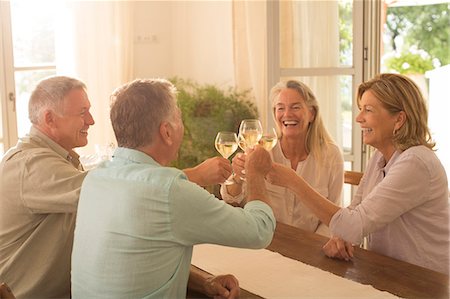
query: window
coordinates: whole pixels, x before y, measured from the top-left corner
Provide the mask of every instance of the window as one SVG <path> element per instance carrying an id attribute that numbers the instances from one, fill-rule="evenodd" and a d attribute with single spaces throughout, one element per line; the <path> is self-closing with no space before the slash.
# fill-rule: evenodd
<path id="1" fill-rule="evenodd" d="M 436 144 L 436 153 L 446 170 L 447 174 L 450 174 L 450 142 L 447 131 L 450 124 L 448 118 L 450 92 L 448 86 L 450 79 L 450 2 L 437 0 L 420 2 L 396 1 L 389 1 L 385 0 L 382 12 L 382 27 L 380 56 L 381 60 L 381 71 L 386 72 L 394 72 L 403 74 L 409 77 L 417 83 L 428 102 L 429 115 L 428 122 L 432 136 Z"/>
<path id="2" fill-rule="evenodd" d="M 318 99 L 325 125 L 335 140 L 343 149 L 346 169 L 362 171 L 361 138 L 360 130 L 353 130 L 355 123 L 354 91 L 356 87 L 363 79 L 363 19 L 363 6 L 362 1 L 340 0 L 336 1 L 271 1 L 268 5 L 268 26 L 273 28 L 269 29 L 268 46 L 268 84 L 269 88 L 281 80 L 292 79 L 300 80 L 310 86 Z M 348 204 L 350 199 L 349 189 L 344 189 L 344 205 Z M 266 118 L 272 120 L 271 114 Z"/>
<path id="3" fill-rule="evenodd" d="M 15 144 L 18 136 L 23 136 L 29 131 L 30 125 L 28 117 L 28 101 L 32 90 L 38 81 L 48 76 L 56 74 L 55 57 L 55 24 L 56 16 L 54 5 L 45 1 L 13 1 L 7 2 L 1 1 L 0 6 L 0 13 L 2 21 L 1 33 L 4 56 L 0 57 L 2 70 L 6 70 L 1 78 L 1 96 L 2 124 L 0 153 L 3 154 L 5 149 Z"/>

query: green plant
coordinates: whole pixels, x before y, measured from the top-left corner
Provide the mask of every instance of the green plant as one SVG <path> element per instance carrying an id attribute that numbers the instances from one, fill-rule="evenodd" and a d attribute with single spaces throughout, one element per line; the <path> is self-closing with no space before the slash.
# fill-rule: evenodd
<path id="1" fill-rule="evenodd" d="M 431 57 L 425 53 L 416 51 L 409 52 L 403 52 L 402 54 L 391 57 L 386 59 L 385 64 L 388 69 L 394 70 L 402 74 L 424 74 L 426 71 L 434 69 L 433 63 Z"/>
<path id="2" fill-rule="evenodd" d="M 258 117 L 257 109 L 250 97 L 250 91 L 238 91 L 231 88 L 227 90 L 222 90 L 216 86 L 207 84 L 202 85 L 192 81 L 178 78 L 171 78 L 170 81 L 178 88 L 178 104 L 182 112 L 183 121 L 185 128 L 184 139 L 180 149 L 178 159 L 172 163 L 172 166 L 182 169 L 195 166 L 208 158 L 219 155 L 215 149 L 214 142 L 217 132 L 222 131 L 228 131 L 237 132 L 242 119 Z"/>

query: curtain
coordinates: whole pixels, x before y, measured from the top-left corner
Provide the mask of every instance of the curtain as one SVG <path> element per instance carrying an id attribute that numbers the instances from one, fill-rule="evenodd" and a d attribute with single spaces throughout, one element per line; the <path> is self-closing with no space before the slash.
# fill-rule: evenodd
<path id="1" fill-rule="evenodd" d="M 62 7 L 58 29 L 55 35 L 56 45 L 56 56 L 57 74 L 73 76 L 86 83 L 91 104 L 91 112 L 96 123 L 89 130 L 89 146 L 76 150 L 81 154 L 93 154 L 96 145 L 104 145 L 115 143 L 115 139 L 110 122 L 109 113 L 110 95 L 114 89 L 133 78 L 133 6 L 133 1 L 64 1 L 60 3 Z"/>
<path id="2" fill-rule="evenodd" d="M 280 47 L 280 68 L 312 68 L 339 67 L 339 18 L 337 1 L 293 1 L 285 0 L 279 1 L 280 9 L 280 30 L 279 35 L 280 45 L 274 45 Z M 240 88 L 251 88 L 263 123 L 267 125 L 267 119 L 271 114 L 271 104 L 268 100 L 268 91 L 272 87 L 267 85 L 267 47 L 266 27 L 271 25 L 266 23 L 266 1 L 234 1 L 233 5 L 235 84 Z M 312 89 L 317 98 L 325 125 L 338 144 L 342 144 L 342 128 L 339 92 L 339 76 L 303 76 L 293 78 L 304 82 Z M 291 78 L 279 78 L 285 80 Z"/>
<path id="3" fill-rule="evenodd" d="M 339 67 L 339 14 L 337 1 L 282 1 L 280 9 L 281 13 L 280 20 L 280 26 L 281 52 L 280 62 L 282 67 L 310 68 L 325 67 L 323 68 L 335 67 Z M 342 139 L 341 102 L 339 90 L 339 76 L 305 76 L 298 79 L 307 84 L 313 91 L 319 102 L 319 106 L 325 125 L 337 143 L 342 145 Z"/>
<path id="4" fill-rule="evenodd" d="M 258 109 L 259 115 L 263 125 L 267 124 L 268 107 L 267 68 L 266 5 L 265 1 L 233 1 L 233 38 L 234 70 L 235 81 L 236 87 L 240 90 L 250 90 L 252 96 Z"/>

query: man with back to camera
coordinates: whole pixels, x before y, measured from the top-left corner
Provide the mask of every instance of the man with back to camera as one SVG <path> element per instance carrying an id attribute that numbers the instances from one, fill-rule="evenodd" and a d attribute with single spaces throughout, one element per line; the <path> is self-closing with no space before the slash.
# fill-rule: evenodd
<path id="1" fill-rule="evenodd" d="M 86 146 L 89 127 L 94 124 L 85 84 L 77 79 L 63 76 L 53 76 L 40 81 L 32 93 L 29 103 L 29 116 L 32 126 L 28 135 L 18 141 L 17 145 L 9 150 L 3 157 L 0 168 L 0 282 L 6 282 L 18 298 L 48 298 L 53 297 L 70 298 L 70 262 L 76 213 L 81 185 L 86 174 L 73 148 Z M 231 172 L 231 167 L 226 159 L 216 157 L 207 160 L 194 168 L 184 170 L 189 179 L 201 185 L 208 185 L 223 182 Z"/>
<path id="2" fill-rule="evenodd" d="M 182 141 L 184 129 L 179 108 L 176 103 L 176 90 L 169 81 L 158 79 L 136 80 L 117 89 L 112 97 L 113 101 L 110 114 L 113 127 L 119 147 L 115 152 L 113 160 L 105 162 L 87 175 L 82 187 L 76 225 L 72 264 L 72 292 L 73 298 L 165 298 L 185 298 L 193 244 L 210 243 L 247 248 L 265 248 L 271 241 L 275 227 L 275 218 L 269 205 L 263 177 L 272 168 L 269 153 L 258 146 L 246 159 L 246 165 L 249 201 L 243 209 L 233 207 L 219 200 L 200 187 L 188 181 L 181 171 L 166 166 L 176 157 Z M 224 289 L 206 293 L 210 296 L 235 297 L 239 287 L 234 283 L 223 283 Z"/>

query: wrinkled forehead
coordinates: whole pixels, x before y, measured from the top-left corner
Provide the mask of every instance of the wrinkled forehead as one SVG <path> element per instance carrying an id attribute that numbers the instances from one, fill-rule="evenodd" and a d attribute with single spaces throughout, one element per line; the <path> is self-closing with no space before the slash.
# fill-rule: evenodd
<path id="1" fill-rule="evenodd" d="M 304 104 L 305 102 L 304 98 L 302 96 L 297 90 L 290 88 L 285 88 L 280 91 L 280 92 L 274 101 L 274 105 L 290 105 L 300 103 L 300 104 Z"/>

